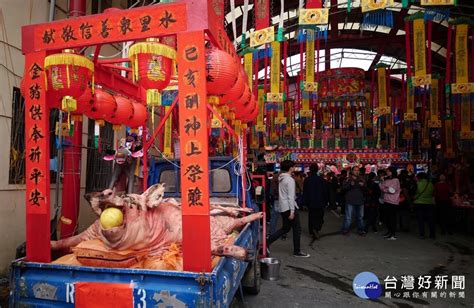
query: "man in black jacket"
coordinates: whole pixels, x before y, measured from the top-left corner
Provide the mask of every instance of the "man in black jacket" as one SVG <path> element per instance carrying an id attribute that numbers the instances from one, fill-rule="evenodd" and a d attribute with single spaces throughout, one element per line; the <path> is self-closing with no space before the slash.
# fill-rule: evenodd
<path id="1" fill-rule="evenodd" d="M 309 211 L 308 219 L 309 231 L 314 239 L 319 239 L 320 235 L 319 233 L 322 228 L 325 208 L 327 204 L 328 200 L 328 191 L 327 187 L 326 182 L 322 177 L 318 176 L 318 168 L 317 164 L 310 165 L 310 173 L 309 177 L 304 180 L 303 195 L 304 202 Z"/>

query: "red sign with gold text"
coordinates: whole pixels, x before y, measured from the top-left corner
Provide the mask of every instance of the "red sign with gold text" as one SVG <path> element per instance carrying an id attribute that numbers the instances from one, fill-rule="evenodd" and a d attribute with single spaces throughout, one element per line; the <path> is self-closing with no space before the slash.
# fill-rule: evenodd
<path id="1" fill-rule="evenodd" d="M 178 35 L 178 68 L 179 78 L 178 82 L 179 88 L 179 126 L 181 157 L 181 185 L 183 228 L 183 262 L 184 270 L 203 271 L 211 271 L 210 238 L 209 185 L 208 149 L 208 115 L 206 95 L 206 83 L 204 33 L 196 31 Z"/>
<path id="2" fill-rule="evenodd" d="M 49 197 L 50 193 L 49 188 L 50 184 L 49 165 L 49 112 L 46 105 L 46 99 L 44 70 L 42 52 L 35 54 L 31 54 L 26 57 L 24 81 L 25 97 L 25 152 L 26 166 L 25 170 L 26 184 L 26 214 L 44 214 L 49 213 Z"/>
<path id="3" fill-rule="evenodd" d="M 179 4 L 167 4 L 148 6 L 141 9 L 125 10 L 116 9 L 111 12 L 101 14 L 62 20 L 54 22 L 23 27 L 23 42 L 22 51 L 25 53 L 35 50 L 54 50 L 101 44 L 115 42 L 136 40 L 176 33 L 187 30 L 186 9 L 186 4 L 181 3 Z"/>

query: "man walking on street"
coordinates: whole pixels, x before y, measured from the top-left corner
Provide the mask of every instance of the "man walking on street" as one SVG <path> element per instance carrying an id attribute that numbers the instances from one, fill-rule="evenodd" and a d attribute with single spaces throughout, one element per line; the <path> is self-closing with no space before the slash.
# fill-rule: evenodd
<path id="1" fill-rule="evenodd" d="M 328 191 L 327 187 L 326 182 L 323 178 L 318 175 L 318 164 L 314 164 L 310 166 L 310 174 L 308 178 L 306 178 L 304 182 L 303 195 L 304 202 L 309 211 L 308 219 L 309 231 L 315 240 L 320 238 L 320 231 L 322 227 L 324 220 L 323 221 L 325 208 L 328 202 Z"/>
<path id="2" fill-rule="evenodd" d="M 366 183 L 364 179 L 360 176 L 360 171 L 359 167 L 355 166 L 352 170 L 350 175 L 343 184 L 342 190 L 346 192 L 345 197 L 346 205 L 344 221 L 342 229 L 342 235 L 348 235 L 352 220 L 352 216 L 354 212 L 357 222 L 358 234 L 363 236 L 366 234 L 364 226 L 363 218 L 364 214 L 364 191 L 366 188 Z"/>
<path id="3" fill-rule="evenodd" d="M 282 228 L 270 235 L 267 241 L 267 245 L 269 246 L 283 235 L 287 233 L 293 228 L 293 255 L 296 257 L 308 257 L 311 255 L 301 252 L 300 247 L 301 228 L 297 209 L 295 191 L 295 181 L 291 176 L 294 166 L 294 162 L 290 160 L 286 160 L 281 163 L 281 173 L 279 176 L 279 209 L 283 222 Z"/>

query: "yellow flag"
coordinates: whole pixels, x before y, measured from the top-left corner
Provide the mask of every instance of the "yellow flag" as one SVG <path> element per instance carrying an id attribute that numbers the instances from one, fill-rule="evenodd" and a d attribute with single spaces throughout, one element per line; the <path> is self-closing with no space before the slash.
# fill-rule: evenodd
<path id="1" fill-rule="evenodd" d="M 244 56 L 244 67 L 247 74 L 248 80 L 248 84 L 252 90 L 253 76 L 253 55 L 250 51 L 250 53 L 246 53 Z"/>
<path id="2" fill-rule="evenodd" d="M 164 142 L 164 149 L 163 154 L 165 154 L 165 156 L 170 157 L 172 156 L 172 115 L 170 115 L 166 121 L 165 123 Z M 165 106 L 165 115 L 171 107 L 172 106 Z"/>
<path id="3" fill-rule="evenodd" d="M 413 27 L 414 35 L 413 33 L 414 56 L 415 72 L 415 76 L 422 76 L 426 75 L 426 47 L 425 30 L 425 26 L 424 19 L 420 18 L 421 19 L 415 19 L 413 23 Z"/>

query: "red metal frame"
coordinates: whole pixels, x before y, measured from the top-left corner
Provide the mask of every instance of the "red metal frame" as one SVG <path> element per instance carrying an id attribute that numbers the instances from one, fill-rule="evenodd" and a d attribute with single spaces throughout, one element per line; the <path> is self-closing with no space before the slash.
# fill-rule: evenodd
<path id="1" fill-rule="evenodd" d="M 49 132 L 47 96 L 45 89 L 45 79 L 44 58 L 49 54 L 60 52 L 63 49 L 80 48 L 90 46 L 97 46 L 94 54 L 96 83 L 132 98 L 140 99 L 141 94 L 138 86 L 102 65 L 98 58 L 100 47 L 104 44 L 141 40 L 150 37 L 177 35 L 178 47 L 178 77 L 180 89 L 180 114 L 181 150 L 184 154 L 189 148 L 190 137 L 185 134 L 183 125 L 186 118 L 186 111 L 185 95 L 191 95 L 189 84 L 185 84 L 187 69 L 192 69 L 197 74 L 196 83 L 196 94 L 200 102 L 206 102 L 206 81 L 205 74 L 204 41 L 206 37 L 215 45 L 237 58 L 234 48 L 208 1 L 180 1 L 173 3 L 167 3 L 146 7 L 124 10 L 115 9 L 99 14 L 41 24 L 24 26 L 22 30 L 22 51 L 25 55 L 25 74 L 24 85 L 26 90 L 25 105 L 26 110 L 34 110 L 33 107 L 41 107 L 42 117 L 35 116 L 32 111 L 25 113 L 26 147 L 27 154 L 34 154 L 37 148 L 42 154 L 26 160 L 26 217 L 27 225 L 26 229 L 27 257 L 28 261 L 43 262 L 50 262 L 50 223 L 49 134 L 44 134 L 44 138 L 34 145 L 29 137 L 34 126 Z M 203 177 L 195 186 L 201 190 L 203 205 L 198 208 L 190 205 L 189 191 L 191 187 L 185 170 L 193 162 L 184 158 L 181 162 L 181 174 L 183 206 L 183 259 L 184 271 L 211 271 L 210 247 L 209 194 L 208 176 Z M 201 132 L 197 132 L 203 150 L 198 159 L 203 169 L 208 170 L 207 133 L 207 105 L 203 103 L 192 113 L 199 114 L 201 122 Z M 197 62 L 191 63 L 184 52 L 191 43 L 197 47 Z M 33 171 L 39 169 L 44 173 L 39 182 L 29 179 Z M 80 30 L 80 25 L 91 25 L 91 37 L 87 38 Z M 145 16 L 151 16 L 152 22 L 144 28 L 139 19 Z M 129 20 L 134 30 L 130 31 L 125 27 L 121 27 L 121 20 Z M 32 197 L 36 197 L 37 205 L 32 201 Z M 41 193 L 39 200 L 37 192 Z M 70 193 L 63 190 L 63 194 Z"/>

